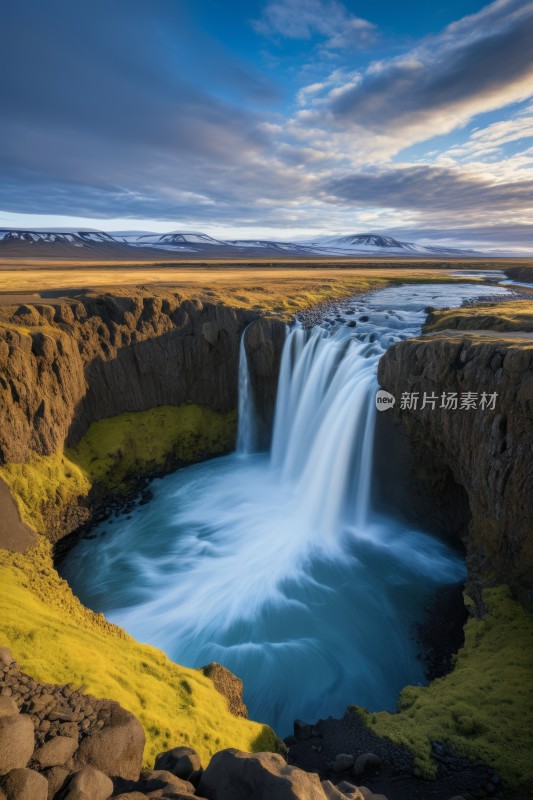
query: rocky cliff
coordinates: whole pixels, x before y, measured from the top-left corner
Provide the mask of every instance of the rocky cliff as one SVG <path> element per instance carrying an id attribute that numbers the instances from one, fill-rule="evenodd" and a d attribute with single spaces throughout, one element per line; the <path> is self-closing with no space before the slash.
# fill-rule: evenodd
<path id="1" fill-rule="evenodd" d="M 470 575 L 478 586 L 508 582 L 525 600 L 533 601 L 533 387 L 533 339 L 531 333 L 507 332 L 475 331 L 471 333 L 446 329 L 395 345 L 383 357 L 379 366 L 379 383 L 398 398 L 392 414 L 395 422 L 401 424 L 407 433 L 416 471 L 437 503 L 452 505 L 462 496 L 461 487 L 465 490 L 469 509 L 462 516 L 470 519 L 464 538 Z M 418 395 L 417 408 L 402 408 L 403 393 Z M 464 396 L 475 398 L 475 407 L 461 408 Z M 436 327 L 436 318 L 429 318 L 427 328 Z M 458 408 L 446 399 L 454 396 L 458 398 Z M 424 393 L 437 401 L 423 403 Z M 481 400 L 483 394 L 496 396 L 494 400 Z"/>
<path id="2" fill-rule="evenodd" d="M 0 323 L 0 463 L 26 461 L 31 453 L 49 456 L 65 444 L 75 444 L 93 421 L 128 411 L 143 411 L 157 406 L 195 403 L 223 412 L 236 408 L 239 343 L 244 328 L 259 316 L 257 312 L 183 299 L 175 292 L 147 293 L 137 289 L 113 294 L 93 292 L 70 301 L 19 307 Z M 279 332 L 285 327 L 275 319 L 265 319 L 260 322 L 261 339 L 254 338 L 253 368 L 257 369 L 254 385 L 259 396 L 272 397 L 277 378 L 277 363 L 283 339 Z"/>

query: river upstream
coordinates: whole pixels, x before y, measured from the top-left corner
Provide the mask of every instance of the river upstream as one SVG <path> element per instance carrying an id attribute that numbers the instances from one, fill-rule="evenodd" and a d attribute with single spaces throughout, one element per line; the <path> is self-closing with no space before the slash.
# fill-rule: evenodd
<path id="1" fill-rule="evenodd" d="M 195 668 L 216 660 L 242 678 L 251 718 L 270 723 L 281 737 L 290 734 L 295 717 L 313 721 L 323 716 L 341 715 L 350 702 L 375 710 L 394 709 L 400 689 L 407 684 L 424 683 L 424 672 L 412 631 L 438 586 L 459 581 L 466 575 L 462 557 L 435 538 L 373 508 L 373 490 L 380 477 L 373 465 L 377 363 L 387 346 L 418 333 L 426 315 L 423 309 L 457 306 L 468 298 L 508 293 L 504 288 L 466 284 L 427 284 L 387 288 L 344 302 L 341 311 L 310 330 L 297 325 L 289 331 L 283 352 L 271 452 L 254 453 L 254 411 L 248 383 L 245 352 L 241 353 L 238 449 L 235 453 L 180 470 L 152 483 L 154 498 L 128 515 L 104 522 L 91 531 L 91 540 L 81 540 L 63 562 L 61 571 L 83 602 L 142 641 L 161 647 L 176 662 Z"/>

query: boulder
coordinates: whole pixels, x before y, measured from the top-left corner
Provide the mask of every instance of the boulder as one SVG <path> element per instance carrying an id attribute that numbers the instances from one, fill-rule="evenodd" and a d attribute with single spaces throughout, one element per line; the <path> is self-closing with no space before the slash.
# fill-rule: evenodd
<path id="1" fill-rule="evenodd" d="M 232 749 L 226 749 L 215 754 L 201 778 L 197 794 L 210 800 L 237 800 L 237 798 L 254 798 L 254 800 L 324 800 L 324 793 L 318 776 L 288 765 L 280 755 L 273 753 L 261 753 L 251 754 Z"/>
<path id="2" fill-rule="evenodd" d="M 322 787 L 327 800 L 346 800 L 346 795 L 340 791 L 339 787 L 336 786 L 329 781 L 322 781 Z M 359 798 L 356 799 L 359 800 Z"/>
<path id="3" fill-rule="evenodd" d="M 21 769 L 13 769 L 3 780 L 3 790 L 7 800 L 48 800 L 48 782 L 41 774 L 29 769 L 23 768 Z"/>
<path id="4" fill-rule="evenodd" d="M 193 748 L 181 746 L 160 754 L 156 757 L 155 764 L 155 770 L 165 770 L 184 780 L 188 780 L 193 773 L 201 769 L 201 764 L 200 757 Z"/>
<path id="5" fill-rule="evenodd" d="M 85 798 L 90 798 L 90 800 L 108 800 L 113 793 L 113 784 L 109 777 L 97 769 L 91 766 L 86 766 L 75 774 L 69 784 L 65 800 L 85 800 Z"/>
<path id="6" fill-rule="evenodd" d="M 345 771 L 349 769 L 354 766 L 354 757 L 350 754 L 343 753 L 337 755 L 334 762 L 333 770 L 337 773 Z"/>
<path id="7" fill-rule="evenodd" d="M 356 777 L 365 773 L 374 774 L 380 770 L 382 762 L 380 757 L 372 753 L 366 753 L 359 756 L 355 762 L 354 770 L 354 774 Z"/>
<path id="8" fill-rule="evenodd" d="M 311 725 L 299 719 L 294 721 L 293 725 L 294 729 L 294 736 L 297 741 L 306 740 L 310 738 L 312 732 Z"/>
<path id="9" fill-rule="evenodd" d="M 343 781 L 338 784 L 337 788 L 341 791 L 343 795 L 351 800 L 365 800 L 366 796 L 363 792 L 362 789 L 346 781 Z"/>
<path id="10" fill-rule="evenodd" d="M 195 788 L 192 783 L 182 779 L 170 772 L 165 770 L 155 770 L 143 773 L 140 780 L 137 785 L 138 789 L 146 794 L 160 790 L 165 795 L 178 792 L 189 796 L 194 794 Z"/>
<path id="11" fill-rule="evenodd" d="M 67 782 L 71 775 L 70 770 L 65 767 L 59 766 L 45 771 L 44 774 L 48 782 L 48 800 L 54 800 L 57 794 L 66 786 Z"/>
<path id="12" fill-rule="evenodd" d="M 34 726 L 30 716 L 21 714 L 0 717 L 0 775 L 4 775 L 14 769 L 26 767 L 34 750 L 35 744 Z"/>
<path id="13" fill-rule="evenodd" d="M 5 647 L 0 647 L 0 668 L 8 668 L 14 663 L 14 659 L 9 649 Z"/>
<path id="14" fill-rule="evenodd" d="M 110 719 L 102 729 L 88 736 L 82 740 L 73 761 L 75 769 L 79 769 L 87 765 L 92 766 L 109 776 L 123 778 L 127 780 L 138 780 L 141 771 L 145 739 L 144 731 L 139 721 L 134 715 L 122 708 L 117 704 L 113 703 L 110 707 L 111 713 Z"/>
<path id="15" fill-rule="evenodd" d="M 43 744 L 41 747 L 37 748 L 33 754 L 32 761 L 36 764 L 39 769 L 64 765 L 73 755 L 78 747 L 78 739 L 65 736 L 56 736 Z"/>
<path id="16" fill-rule="evenodd" d="M 5 696 L 0 696 L 0 717 L 19 715 L 19 709 L 15 701 L 11 697 Z"/>
<path id="17" fill-rule="evenodd" d="M 248 710 L 243 701 L 243 683 L 240 679 L 227 669 L 216 662 L 212 662 L 201 669 L 202 673 L 207 677 L 211 679 L 218 692 L 225 696 L 228 701 L 228 706 L 231 713 L 237 716 L 248 718 Z"/>

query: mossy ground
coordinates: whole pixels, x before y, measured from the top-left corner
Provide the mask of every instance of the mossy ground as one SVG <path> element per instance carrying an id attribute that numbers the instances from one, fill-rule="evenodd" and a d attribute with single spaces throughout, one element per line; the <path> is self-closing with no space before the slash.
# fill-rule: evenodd
<path id="1" fill-rule="evenodd" d="M 275 750 L 275 735 L 269 727 L 230 714 L 226 700 L 200 671 L 182 667 L 172 662 L 160 651 L 137 642 L 123 631 L 83 606 L 53 568 L 50 545 L 42 536 L 39 545 L 27 555 L 0 551 L 0 644 L 8 646 L 22 669 L 35 678 L 44 682 L 86 685 L 87 691 L 97 697 L 111 698 L 138 716 L 146 732 L 145 764 L 151 766 L 157 753 L 170 747 L 185 744 L 196 748 L 205 764 L 216 751 L 228 747 L 234 747 L 247 751 Z"/>
<path id="2" fill-rule="evenodd" d="M 50 509 L 61 510 L 71 501 L 80 496 L 85 497 L 94 486 L 102 494 L 126 491 L 139 475 L 159 470 L 167 464 L 191 463 L 209 455 L 214 455 L 230 451 L 235 440 L 236 416 L 234 412 L 223 414 L 204 407 L 190 404 L 176 407 L 164 406 L 141 412 L 128 413 L 94 422 L 76 447 L 48 456 L 31 455 L 25 464 L 11 463 L 0 467 L 0 476 L 8 485 L 19 506 L 24 521 L 39 532 L 45 532 Z"/>
<path id="3" fill-rule="evenodd" d="M 414 752 L 417 767 L 424 777 L 435 777 L 436 765 L 430 758 L 432 741 L 446 742 L 459 754 L 475 759 L 480 758 L 495 768 L 511 785 L 533 791 L 533 623 L 533 615 L 513 600 L 506 586 L 485 590 L 483 595 L 488 614 L 482 619 L 470 618 L 465 627 L 465 644 L 456 657 L 453 671 L 444 677 L 434 681 L 427 687 L 407 687 L 401 692 L 397 714 L 385 712 L 371 713 L 352 707 L 375 733 L 410 748 Z"/>
<path id="4" fill-rule="evenodd" d="M 276 740 L 271 728 L 229 714 L 227 701 L 201 672 L 174 664 L 162 652 L 139 643 L 95 613 L 84 607 L 54 569 L 49 541 L 42 535 L 36 548 L 24 555 L 0 551 L 0 644 L 9 646 L 22 669 L 43 682 L 85 684 L 92 695 L 114 699 L 139 717 L 148 736 L 144 762 L 151 766 L 158 751 L 186 743 L 198 750 L 205 764 L 214 752 L 229 746 L 245 750 L 273 750 Z M 25 521 L 42 534 L 45 530 L 49 508 L 60 509 L 79 496 L 86 496 L 93 486 L 115 492 L 128 488 L 128 479 L 164 466 L 167 460 L 187 462 L 230 449 L 235 437 L 235 413 L 224 414 L 189 404 L 123 415 L 94 423 L 76 448 L 46 457 L 33 455 L 27 464 L 11 464 L 0 468 L 0 476 L 8 483 Z"/>

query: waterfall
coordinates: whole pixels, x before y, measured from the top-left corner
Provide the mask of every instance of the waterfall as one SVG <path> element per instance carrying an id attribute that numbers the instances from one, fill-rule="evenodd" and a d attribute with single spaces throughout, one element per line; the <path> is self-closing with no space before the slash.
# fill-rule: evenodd
<path id="1" fill-rule="evenodd" d="M 243 333 L 240 343 L 239 362 L 238 393 L 238 429 L 236 450 L 239 455 L 246 455 L 251 453 L 256 449 L 257 443 L 257 428 L 255 420 L 255 411 L 245 342 L 246 328 Z"/>
<path id="2" fill-rule="evenodd" d="M 320 327 L 307 331 L 297 325 L 289 334 L 282 357 L 274 426 L 271 466 L 279 473 L 280 481 L 295 484 L 302 515 L 309 526 L 318 527 L 325 537 L 334 537 L 343 521 L 356 523 L 359 528 L 365 525 L 369 511 L 375 414 L 374 396 L 377 385 L 374 366 L 381 350 L 371 343 L 348 336 L 346 328 L 341 328 L 332 335 Z"/>
<path id="3" fill-rule="evenodd" d="M 461 558 L 444 544 L 395 516 L 372 507 L 372 488 L 380 478 L 373 471 L 376 373 L 379 356 L 394 342 L 419 333 L 428 304 L 439 309 L 482 294 L 480 285 L 431 285 L 392 287 L 352 300 L 310 331 L 296 324 L 288 334 L 282 355 L 271 452 L 257 452 L 254 407 L 243 335 L 240 352 L 238 452 L 180 470 L 152 483 L 153 501 L 101 523 L 69 553 L 61 569 L 82 601 L 144 642 L 161 647 L 173 660 L 192 668 L 217 660 L 244 681 L 245 699 L 253 718 L 272 724 L 278 734 L 289 734 L 294 719 L 342 715 L 350 702 L 375 710 L 394 709 L 402 686 L 425 681 L 411 627 L 422 619 L 437 586 L 461 580 L 466 573 Z"/>

